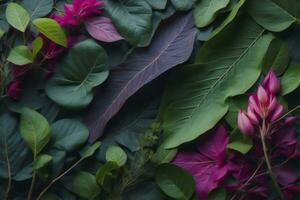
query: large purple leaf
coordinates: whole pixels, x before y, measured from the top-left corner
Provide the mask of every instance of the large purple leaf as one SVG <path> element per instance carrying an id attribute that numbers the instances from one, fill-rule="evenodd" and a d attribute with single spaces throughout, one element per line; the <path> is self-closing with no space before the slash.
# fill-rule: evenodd
<path id="1" fill-rule="evenodd" d="M 194 26 L 192 14 L 177 15 L 165 23 L 160 27 L 158 32 L 155 36 L 150 46 L 146 48 L 137 48 L 125 62 L 112 71 L 107 81 L 103 86 L 99 88 L 86 116 L 85 121 L 90 131 L 90 141 L 93 142 L 101 136 L 107 123 L 121 108 L 129 97 L 139 90 L 142 87 L 166 71 L 186 61 L 191 55 L 197 30 Z"/>

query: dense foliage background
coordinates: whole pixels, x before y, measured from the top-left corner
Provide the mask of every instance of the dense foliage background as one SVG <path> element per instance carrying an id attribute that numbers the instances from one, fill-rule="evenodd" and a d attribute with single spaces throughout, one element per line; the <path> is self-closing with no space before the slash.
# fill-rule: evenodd
<path id="1" fill-rule="evenodd" d="M 297 114 L 300 78 L 300 1 L 294 0 L 80 0 L 0 0 L 0 199 L 47 199 L 51 200 L 64 199 L 145 200 L 176 199 L 180 200 L 197 199 L 222 200 L 229 199 L 279 199 L 281 189 L 285 199 L 299 199 L 299 173 L 296 169 L 299 164 L 298 144 L 297 135 L 285 139 L 284 147 L 292 145 L 294 152 L 283 159 L 282 154 L 274 159 L 271 152 L 271 163 L 283 161 L 285 169 L 275 172 L 275 178 L 263 171 L 269 167 L 254 153 L 261 144 L 244 132 L 237 120 L 239 109 L 246 108 L 249 95 L 263 91 L 257 86 L 267 87 L 264 82 L 271 80 L 280 86 L 280 91 L 273 92 L 267 91 L 270 99 L 278 99 L 278 118 Z M 293 130 L 287 122 L 277 127 L 284 128 L 284 133 L 296 134 L 298 122 L 293 117 Z M 215 175 L 209 168 L 222 171 L 223 162 L 232 164 L 227 173 Z M 252 182 L 251 174 L 261 170 L 264 176 Z M 270 138 L 268 149 L 281 147 Z M 189 170 L 189 161 L 197 161 L 199 166 Z M 207 169 L 202 172 L 202 160 L 214 163 L 206 165 Z M 190 157 L 196 151 L 208 158 Z"/>

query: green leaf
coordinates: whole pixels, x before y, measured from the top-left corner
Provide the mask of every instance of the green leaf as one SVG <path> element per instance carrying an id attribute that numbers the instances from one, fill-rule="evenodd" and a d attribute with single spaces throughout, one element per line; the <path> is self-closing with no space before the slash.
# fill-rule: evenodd
<path id="1" fill-rule="evenodd" d="M 123 149 L 116 145 L 114 145 L 110 146 L 107 150 L 106 155 L 106 161 L 108 161 L 109 163 L 109 161 L 117 163 L 119 167 L 121 167 L 125 165 L 127 160 L 127 155 L 124 151 Z"/>
<path id="2" fill-rule="evenodd" d="M 101 142 L 97 142 L 95 143 L 89 147 L 83 152 L 81 156 L 82 156 L 82 160 L 83 159 L 93 156 L 94 153 L 98 150 L 101 145 Z"/>
<path id="3" fill-rule="evenodd" d="M 53 193 L 46 193 L 46 194 L 42 196 L 41 200 L 61 200 L 61 198 L 55 194 Z"/>
<path id="4" fill-rule="evenodd" d="M 105 9 L 109 16 L 112 20 L 115 25 L 122 36 L 125 37 L 128 42 L 135 46 L 145 42 L 144 40 L 146 40 L 145 35 L 151 35 L 152 25 L 152 9 L 150 5 L 146 1 L 142 0 L 141 1 L 131 0 L 116 1 L 114 0 L 105 0 Z"/>
<path id="5" fill-rule="evenodd" d="M 212 38 L 218 34 L 225 28 L 233 22 L 242 6 L 243 6 L 246 0 L 240 0 L 239 2 L 234 5 L 231 11 L 224 21 L 215 29 L 214 30 L 211 34 L 209 38 L 211 39 Z"/>
<path id="6" fill-rule="evenodd" d="M 33 55 L 31 51 L 27 46 L 21 45 L 16 47 L 11 50 L 9 55 L 7 59 L 10 62 L 17 65 L 24 65 L 29 64 L 33 62 Z"/>
<path id="7" fill-rule="evenodd" d="M 52 162 L 53 158 L 51 155 L 45 154 L 39 154 L 41 155 L 37 156 L 37 158 L 33 165 L 33 169 L 36 170 L 36 171 L 41 169 L 47 166 Z"/>
<path id="8" fill-rule="evenodd" d="M 22 6 L 30 13 L 30 19 L 33 20 L 37 18 L 43 17 L 49 14 L 51 11 L 53 7 L 53 0 L 25 0 L 22 2 Z"/>
<path id="9" fill-rule="evenodd" d="M 81 171 L 75 175 L 73 182 L 73 186 L 72 191 L 78 195 L 80 197 L 84 199 L 92 200 L 96 198 L 100 193 L 101 189 L 100 188 L 97 184 L 95 176 L 87 172 Z"/>
<path id="10" fill-rule="evenodd" d="M 250 14 L 255 20 L 255 21 L 266 29 L 271 31 L 278 32 L 282 31 L 288 28 L 294 23 L 300 24 L 300 1 L 296 0 L 253 0 L 249 1 L 248 10 Z"/>
<path id="11" fill-rule="evenodd" d="M 281 75 L 286 69 L 288 65 L 289 61 L 289 52 L 288 45 L 284 42 L 283 42 L 278 39 L 274 39 L 270 45 L 269 49 L 263 62 L 263 72 L 267 74 L 271 67 L 272 69 L 277 75 Z"/>
<path id="12" fill-rule="evenodd" d="M 109 74 L 108 69 L 108 62 L 107 55 L 104 49 L 93 40 L 86 40 L 79 43 L 72 48 L 69 52 L 67 56 L 63 58 L 61 62 L 57 66 L 57 71 L 53 77 L 48 82 L 46 88 L 46 92 L 49 97 L 58 104 L 64 107 L 69 108 L 83 108 L 87 106 L 92 100 L 94 95 L 92 89 L 97 86 L 98 86 L 106 80 Z"/>
<path id="13" fill-rule="evenodd" d="M 71 152 L 77 149 L 83 145 L 87 141 L 89 134 L 89 132 L 85 125 L 83 125 L 80 121 L 69 119 L 63 119 L 56 122 L 51 126 L 52 132 L 52 139 L 54 143 L 53 145 L 55 148 L 69 152 Z"/>
<path id="14" fill-rule="evenodd" d="M 186 11 L 191 9 L 196 1 L 197 0 L 171 0 L 171 1 L 173 5 L 176 9 L 177 10 L 182 11 Z"/>
<path id="15" fill-rule="evenodd" d="M 107 162 L 97 170 L 96 177 L 97 184 L 105 189 L 109 189 L 111 187 L 112 183 L 112 181 L 116 178 L 119 167 L 117 163 L 113 162 Z"/>
<path id="16" fill-rule="evenodd" d="M 230 0 L 202 0 L 197 3 L 193 11 L 195 22 L 197 27 L 201 28 L 206 26 L 213 22 L 213 21 L 217 16 L 217 14 L 229 4 Z"/>
<path id="17" fill-rule="evenodd" d="M 41 152 L 41 151 L 47 144 L 50 140 L 50 131 L 51 133 L 50 127 L 47 121 L 42 115 L 35 111 L 29 108 L 23 108 L 21 112 L 21 116 L 20 127 L 21 135 L 22 137 L 30 148 L 35 156 L 37 156 L 37 154 Z"/>
<path id="18" fill-rule="evenodd" d="M 167 4 L 167 0 L 145 0 L 155 9 L 160 10 L 165 9 L 165 8 Z"/>
<path id="19" fill-rule="evenodd" d="M 32 43 L 32 49 L 33 59 L 34 61 L 37 55 L 40 51 L 41 50 L 43 45 L 43 41 L 41 37 L 37 37 L 36 39 L 35 37 L 35 41 L 34 39 Z"/>
<path id="20" fill-rule="evenodd" d="M 282 95 L 286 95 L 290 93 L 299 87 L 300 83 L 300 64 L 291 63 L 287 70 L 283 75 L 281 79 Z"/>
<path id="21" fill-rule="evenodd" d="M 156 172 L 156 181 L 159 186 L 165 194 L 175 199 L 182 200 L 187 200 L 191 198 L 194 192 L 195 184 L 193 177 L 185 171 L 179 167 L 171 164 L 163 164 L 158 167 L 158 168 Z"/>
<path id="22" fill-rule="evenodd" d="M 163 127 L 167 136 L 165 143 L 165 148 L 173 148 L 179 145 L 193 140 L 210 129 L 225 115 L 228 110 L 227 98 L 233 96 L 245 93 L 255 82 L 259 77 L 261 70 L 261 64 L 266 53 L 269 45 L 273 38 L 270 34 L 264 35 L 264 29 L 246 17 L 237 21 L 234 25 L 227 28 L 215 37 L 203 45 L 196 59 L 195 64 L 179 68 L 168 84 L 166 92 L 163 112 Z"/>
<path id="23" fill-rule="evenodd" d="M 152 158 L 151 161 L 158 164 L 168 163 L 172 161 L 176 155 L 177 153 L 177 149 L 165 149 L 163 145 L 161 145 L 155 153 Z"/>
<path id="24" fill-rule="evenodd" d="M 33 20 L 33 24 L 36 28 L 36 29 L 50 40 L 64 47 L 67 47 L 67 39 L 65 34 L 63 30 L 60 26 L 55 20 L 48 18 L 40 18 Z"/>
<path id="25" fill-rule="evenodd" d="M 9 24 L 18 30 L 22 32 L 25 32 L 27 26 L 30 20 L 28 12 L 21 6 L 19 4 L 15 3 L 10 3 L 7 5 L 6 12 L 6 18 Z"/>
<path id="26" fill-rule="evenodd" d="M 0 115 L 0 147 L 1 151 L 0 156 L 0 177 L 6 179 L 10 177 L 14 179 L 20 173 L 22 173 L 22 169 L 26 167 L 31 161 L 30 152 L 26 145 L 22 139 L 18 131 L 18 123 L 14 116 L 8 113 L 4 113 Z"/>
<path id="27" fill-rule="evenodd" d="M 246 137 L 237 129 L 236 128 L 230 136 L 230 142 L 227 146 L 228 149 L 232 149 L 237 151 L 243 154 L 245 154 L 251 149 L 253 145 L 252 144 L 252 140 L 250 138 Z"/>
<path id="28" fill-rule="evenodd" d="M 207 200 L 226 200 L 226 195 L 227 197 L 226 190 L 221 188 L 222 189 L 216 189 L 209 193 L 208 198 L 207 196 Z"/>

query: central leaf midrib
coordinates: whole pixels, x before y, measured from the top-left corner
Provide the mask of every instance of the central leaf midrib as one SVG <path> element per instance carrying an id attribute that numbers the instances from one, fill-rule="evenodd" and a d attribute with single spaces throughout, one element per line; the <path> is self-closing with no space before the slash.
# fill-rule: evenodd
<path id="1" fill-rule="evenodd" d="M 192 117 L 198 109 L 208 97 L 213 90 L 214 92 L 214 88 L 219 84 L 222 79 L 228 75 L 228 74 L 233 68 L 236 64 L 237 63 L 242 59 L 250 49 L 250 48 L 254 46 L 255 44 L 259 39 L 262 35 L 264 31 L 264 28 L 260 33 L 250 45 L 248 46 L 237 60 L 231 64 L 225 72 L 225 73 L 222 74 L 219 79 L 216 80 L 214 84 L 212 84 L 212 85 L 207 93 L 202 99 L 196 107 L 190 112 L 192 112 L 189 116 L 188 115 L 186 120 L 190 121 Z"/>

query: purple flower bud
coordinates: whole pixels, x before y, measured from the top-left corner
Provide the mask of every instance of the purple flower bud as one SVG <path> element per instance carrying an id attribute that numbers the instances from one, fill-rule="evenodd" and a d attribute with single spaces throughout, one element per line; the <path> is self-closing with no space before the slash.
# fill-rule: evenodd
<path id="1" fill-rule="evenodd" d="M 270 70 L 268 74 L 266 76 L 262 83 L 262 86 L 267 89 L 270 93 L 275 94 L 278 92 L 279 92 L 280 88 L 280 83 L 276 75 L 273 71 L 274 70 Z"/>
<path id="2" fill-rule="evenodd" d="M 270 112 L 274 111 L 274 110 L 278 105 L 277 98 L 275 97 L 271 97 L 270 100 L 271 98 L 270 103 L 268 106 L 268 111 Z"/>
<path id="3" fill-rule="evenodd" d="M 297 122 L 295 121 L 299 118 L 295 116 L 290 116 L 286 118 L 284 122 L 284 125 L 288 125 L 287 126 L 291 125 L 295 122 Z"/>
<path id="4" fill-rule="evenodd" d="M 245 112 L 241 109 L 238 114 L 238 126 L 241 132 L 246 135 L 248 136 L 252 134 L 254 130 L 254 128 L 249 118 Z"/>
<path id="5" fill-rule="evenodd" d="M 256 94 L 252 94 L 249 98 L 249 107 L 252 107 L 250 108 L 256 112 L 256 113 L 260 115 L 260 110 L 259 103 L 257 97 L 257 95 Z"/>
<path id="6" fill-rule="evenodd" d="M 258 100 L 261 104 L 266 105 L 269 101 L 269 96 L 266 90 L 261 86 L 258 87 L 257 96 Z"/>
<path id="7" fill-rule="evenodd" d="M 275 121 L 282 115 L 283 111 L 283 106 L 282 105 L 278 105 L 275 109 L 273 113 L 272 112 L 270 121 L 273 122 Z"/>

